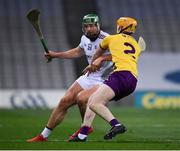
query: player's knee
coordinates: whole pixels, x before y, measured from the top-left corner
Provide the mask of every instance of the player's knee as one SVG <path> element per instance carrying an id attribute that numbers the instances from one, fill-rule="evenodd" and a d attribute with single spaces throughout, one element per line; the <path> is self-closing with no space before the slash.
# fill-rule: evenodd
<path id="1" fill-rule="evenodd" d="M 87 103 L 87 99 L 81 94 L 78 94 L 76 97 L 76 101 L 78 105 L 82 105 Z"/>
<path id="2" fill-rule="evenodd" d="M 71 106 L 74 102 L 73 103 L 74 99 L 73 101 L 73 96 L 71 95 L 66 95 L 62 98 L 61 99 L 58 105 L 58 108 L 65 109 Z"/>

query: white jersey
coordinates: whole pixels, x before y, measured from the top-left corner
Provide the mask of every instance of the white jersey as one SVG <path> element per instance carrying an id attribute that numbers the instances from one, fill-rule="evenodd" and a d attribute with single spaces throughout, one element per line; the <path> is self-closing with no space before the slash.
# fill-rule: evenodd
<path id="1" fill-rule="evenodd" d="M 83 49 L 87 58 L 88 63 L 90 64 L 92 62 L 92 58 L 95 53 L 96 49 L 99 47 L 100 43 L 105 37 L 109 35 L 108 33 L 101 31 L 100 32 L 100 33 L 98 37 L 95 41 L 90 41 L 90 39 L 88 39 L 84 34 L 81 38 L 81 41 L 79 45 L 79 47 Z M 112 62 L 110 61 L 104 61 L 101 67 L 98 71 L 91 73 L 89 76 L 91 79 L 104 80 L 105 77 L 106 79 L 106 77 L 111 71 L 112 70 L 108 70 L 112 67 Z M 110 54 L 110 52 L 106 50 L 107 51 L 103 54 Z"/>

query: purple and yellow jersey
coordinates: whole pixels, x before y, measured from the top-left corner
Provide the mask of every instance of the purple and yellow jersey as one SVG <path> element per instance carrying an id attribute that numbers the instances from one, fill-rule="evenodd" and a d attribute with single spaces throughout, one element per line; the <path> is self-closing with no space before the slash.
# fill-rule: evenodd
<path id="1" fill-rule="evenodd" d="M 131 36 L 124 34 L 119 34 L 115 35 L 111 35 L 104 38 L 100 44 L 100 47 L 103 49 L 109 49 L 110 52 L 112 56 L 112 60 L 115 66 L 114 72 L 115 71 L 124 71 L 122 70 L 130 71 L 134 76 L 138 77 L 137 64 L 138 59 L 141 51 L 140 52 L 140 48 L 136 40 Z"/>

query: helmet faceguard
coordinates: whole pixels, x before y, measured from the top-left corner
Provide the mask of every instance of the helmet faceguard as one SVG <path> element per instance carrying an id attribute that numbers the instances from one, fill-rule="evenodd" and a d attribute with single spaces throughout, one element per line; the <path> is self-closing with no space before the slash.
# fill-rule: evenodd
<path id="1" fill-rule="evenodd" d="M 100 28 L 99 17 L 95 14 L 87 14 L 89 15 L 85 15 L 83 18 L 82 23 L 82 30 L 85 35 L 86 36 L 90 39 L 94 39 L 95 38 L 96 39 L 99 34 L 100 30 Z M 89 24 L 93 24 L 97 26 L 98 30 L 98 32 L 92 35 L 88 33 L 84 30 L 84 26 L 87 25 L 91 25 Z"/>
<path id="2" fill-rule="evenodd" d="M 135 19 L 128 17 L 120 17 L 117 21 L 117 33 L 121 33 L 130 34 L 128 35 L 135 33 L 137 26 L 137 21 Z"/>

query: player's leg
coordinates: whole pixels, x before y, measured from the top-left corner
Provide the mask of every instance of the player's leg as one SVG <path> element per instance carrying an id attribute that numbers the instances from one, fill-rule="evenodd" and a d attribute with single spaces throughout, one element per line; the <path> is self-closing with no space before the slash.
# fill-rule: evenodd
<path id="1" fill-rule="evenodd" d="M 106 84 L 101 85 L 96 92 L 94 92 L 88 101 L 88 104 L 83 124 L 84 126 L 81 127 L 81 130 L 77 137 L 73 140 L 76 141 L 85 141 L 87 136 L 87 131 L 92 121 L 90 122 L 88 118 L 88 114 L 86 114 L 88 109 L 88 107 L 104 119 L 110 124 L 112 128 L 110 130 L 104 137 L 104 139 L 111 139 L 118 134 L 124 133 L 126 131 L 126 127 L 117 120 L 106 106 L 105 106 L 112 98 L 117 100 L 122 98 L 130 94 L 134 91 L 136 86 L 137 80 L 129 71 L 118 71 L 120 72 L 115 72 L 110 75 L 108 79 L 104 83 Z"/>
<path id="2" fill-rule="evenodd" d="M 111 139 L 118 134 L 123 133 L 126 131 L 126 127 L 116 119 L 109 109 L 105 106 L 113 97 L 114 99 L 115 94 L 113 90 L 108 86 L 104 84 L 104 85 L 101 86 L 92 96 L 89 101 L 90 101 L 89 108 L 101 117 L 111 125 L 111 129 L 110 130 L 104 137 L 104 139 Z"/>
<path id="3" fill-rule="evenodd" d="M 108 122 L 112 127 L 108 133 L 104 136 L 104 139 L 111 139 L 118 134 L 124 133 L 127 130 L 125 126 L 122 124 L 115 118 L 114 117 L 110 111 L 105 105 L 108 101 L 109 100 L 113 99 L 111 98 L 118 100 L 124 97 L 129 95 L 135 90 L 137 82 L 137 80 L 131 72 L 127 71 L 118 71 L 120 72 L 115 72 L 110 75 L 108 79 L 104 83 L 94 94 L 91 99 L 90 102 L 89 106 L 91 110 L 92 110 L 99 115 Z M 104 94 L 104 98 L 102 95 L 100 94 Z M 101 100 L 100 98 L 101 96 Z"/>
<path id="4" fill-rule="evenodd" d="M 112 126 L 111 130 L 104 136 L 104 139 L 110 139 L 116 135 L 122 133 L 124 133 L 126 130 L 125 126 L 118 121 L 113 115 L 110 111 L 105 105 L 106 103 L 112 99 L 112 98 L 117 100 L 122 98 L 130 94 L 134 91 L 136 86 L 137 80 L 129 71 L 118 71 L 120 72 L 115 72 L 110 75 L 108 79 L 104 83 L 106 84 L 101 85 L 95 93 L 94 92 L 88 101 L 87 111 L 88 109 L 88 107 L 104 119 Z M 85 140 L 87 136 L 87 132 L 88 128 L 91 124 L 91 123 L 88 118 L 88 114 L 85 114 L 85 116 L 83 124 L 84 125 L 81 129 L 80 133 L 75 141 L 83 141 L 79 139 L 81 139 Z M 82 137 L 79 135 L 83 134 Z"/>
<path id="5" fill-rule="evenodd" d="M 43 137 L 46 141 L 49 135 L 50 135 L 52 131 L 57 125 L 63 121 L 65 115 L 66 115 L 68 108 L 69 108 L 73 105 L 76 104 L 76 96 L 79 92 L 83 90 L 79 83 L 75 81 L 69 89 L 68 89 L 63 98 L 61 98 L 58 104 L 58 105 L 53 111 L 48 121 L 47 125 L 44 129 L 41 134 L 34 138 L 27 140 L 29 142 L 43 141 Z M 39 138 L 41 139 L 38 139 Z"/>
<path id="6" fill-rule="evenodd" d="M 79 93 L 78 94 L 76 97 L 76 99 L 80 112 L 82 118 L 82 122 L 83 121 L 86 110 L 87 103 L 90 96 L 91 95 L 97 90 L 99 86 L 97 85 L 95 86 L 92 87 L 92 88 L 84 90 Z M 80 130 L 79 128 L 78 130 L 69 137 L 69 141 L 73 140 L 74 138 L 75 137 L 79 134 Z M 92 114 L 89 114 L 89 118 L 91 118 L 93 120 L 95 116 L 95 113 L 91 111 Z M 93 128 L 91 126 L 88 130 L 88 134 L 91 134 L 89 133 L 93 132 Z"/>
<path id="7" fill-rule="evenodd" d="M 93 86 L 92 88 L 84 90 L 79 93 L 78 94 L 76 97 L 76 99 L 79 109 L 82 119 L 82 121 L 83 121 L 86 110 L 87 103 L 90 96 L 98 89 L 99 85 L 95 85 L 97 86 Z"/>
<path id="8" fill-rule="evenodd" d="M 86 141 L 87 135 L 88 135 L 88 131 L 92 123 L 96 113 L 108 122 L 113 126 L 117 125 L 119 126 L 120 124 L 115 118 L 113 115 L 105 105 L 112 99 L 115 95 L 114 91 L 108 86 L 104 84 L 98 88 L 96 92 L 93 93 L 90 97 L 88 101 L 88 105 L 86 111 L 84 119 L 84 121 L 80 130 L 80 132 L 77 137 L 76 137 L 71 141 Z M 95 113 L 92 112 L 94 111 Z"/>
<path id="9" fill-rule="evenodd" d="M 90 131 L 91 133 L 93 129 L 92 129 L 91 125 L 95 117 L 95 113 L 91 110 L 89 109 L 88 104 L 87 106 L 84 118 L 86 119 L 86 123 L 85 124 L 87 125 L 83 125 L 84 123 L 84 121 L 82 125 L 78 130 L 79 131 L 76 131 L 73 135 L 69 137 L 69 141 L 86 141 L 86 138 L 89 133 L 90 135 Z"/>
<path id="10" fill-rule="evenodd" d="M 89 101 L 88 105 L 89 103 L 89 108 L 99 115 L 100 116 L 107 121 L 109 121 L 114 118 L 114 117 L 107 107 L 105 106 L 115 95 L 114 91 L 108 86 L 104 84 L 100 86 L 94 94 L 90 97 Z M 86 122 L 86 118 L 84 121 L 84 124 L 85 125 L 86 125 L 85 123 L 87 123 L 89 122 Z M 87 118 L 87 120 L 87 121 L 89 120 Z"/>
<path id="11" fill-rule="evenodd" d="M 76 96 L 79 92 L 83 90 L 80 85 L 76 82 L 67 90 L 67 91 L 64 96 L 59 102 L 58 106 L 54 109 L 47 124 L 47 128 L 48 127 L 52 129 L 54 129 L 57 125 L 63 121 L 64 117 L 67 112 L 68 108 L 69 108 L 73 105 L 76 104 Z"/>
<path id="12" fill-rule="evenodd" d="M 78 134 L 78 136 L 71 141 L 80 141 L 85 140 L 88 134 L 88 131 L 92 123 L 95 116 L 95 113 L 88 107 L 94 107 L 93 103 L 94 103 L 99 106 L 98 107 L 102 113 L 103 114 L 107 114 L 105 115 L 109 118 L 114 118 L 114 117 L 105 106 L 109 100 L 115 96 L 114 92 L 107 86 L 105 85 L 104 87 L 102 86 L 99 87 L 96 92 L 93 93 L 90 97 L 88 101 L 88 103 L 86 111 L 84 118 L 84 120 L 82 124 L 82 126 L 80 130 L 80 134 Z M 108 117 L 109 116 L 111 117 Z"/>

